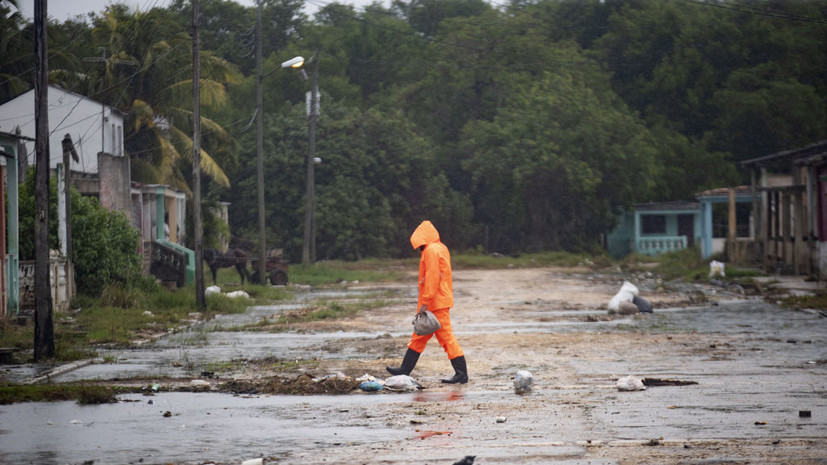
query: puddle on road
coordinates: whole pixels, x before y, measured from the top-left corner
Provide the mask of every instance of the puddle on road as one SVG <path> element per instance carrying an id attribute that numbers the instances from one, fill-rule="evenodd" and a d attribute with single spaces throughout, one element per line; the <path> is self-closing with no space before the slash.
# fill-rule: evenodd
<path id="1" fill-rule="evenodd" d="M 383 441 L 404 440 L 412 433 L 372 423 L 368 415 L 354 422 L 351 410 L 369 410 L 378 404 L 411 401 L 412 395 L 314 396 L 284 396 L 244 397 L 207 393 L 161 393 L 150 397 L 124 394 L 116 404 L 80 406 L 73 402 L 27 403 L 0 406 L 4 426 L 0 433 L 0 463 L 24 463 L 55 464 L 93 462 L 98 463 L 151 463 L 216 461 L 239 463 L 246 459 L 286 455 L 290 451 Z"/>

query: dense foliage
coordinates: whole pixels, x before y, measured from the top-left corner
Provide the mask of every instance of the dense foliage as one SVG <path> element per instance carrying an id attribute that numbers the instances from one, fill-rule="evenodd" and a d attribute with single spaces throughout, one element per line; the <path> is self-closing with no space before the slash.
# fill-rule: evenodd
<path id="1" fill-rule="evenodd" d="M 137 249 L 139 242 L 139 233 L 122 213 L 105 210 L 95 198 L 82 196 L 73 189 L 71 197 L 72 223 L 72 251 L 77 290 L 81 293 L 90 296 L 99 296 L 106 286 L 113 283 L 128 283 L 131 279 L 141 277 L 140 256 Z M 33 260 L 35 247 L 34 240 L 35 199 L 34 182 L 34 169 L 27 171 L 26 182 L 20 186 L 19 211 L 20 260 Z M 56 180 L 52 179 L 50 193 L 50 218 L 57 218 L 57 198 Z M 50 222 L 50 249 L 60 249 L 56 219 Z"/>
<path id="2" fill-rule="evenodd" d="M 736 162 L 827 139 L 827 3 L 820 0 L 623 0 L 516 0 L 490 3 L 482 0 L 397 0 L 360 9 L 329 2 L 309 18 L 298 0 L 262 0 L 264 67 L 264 107 L 265 201 L 268 244 L 284 248 L 291 261 L 301 257 L 308 133 L 305 104 L 309 83 L 278 64 L 295 55 L 318 55 L 322 111 L 316 143 L 317 241 L 318 259 L 410 255 L 407 236 L 421 219 L 431 218 L 451 247 L 511 253 L 548 250 L 589 250 L 614 226 L 617 212 L 638 202 L 692 199 L 696 191 L 742 183 Z M 49 25 L 52 82 L 118 107 L 131 118 L 125 141 L 139 173 L 151 180 L 190 183 L 187 160 L 190 63 L 190 1 L 174 0 L 169 6 L 140 12 L 118 3 L 99 13 Z M 257 79 L 255 71 L 256 9 L 228 0 L 201 0 L 203 53 L 206 197 L 229 201 L 231 229 L 236 242 L 254 248 L 257 231 L 256 136 L 253 122 Z M 12 13 L 9 1 L 0 1 L 0 100 L 18 94 L 31 80 L 31 25 Z"/>

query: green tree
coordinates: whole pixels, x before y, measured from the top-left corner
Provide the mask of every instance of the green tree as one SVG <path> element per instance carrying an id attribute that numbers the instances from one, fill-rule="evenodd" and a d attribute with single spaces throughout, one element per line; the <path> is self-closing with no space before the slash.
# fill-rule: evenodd
<path id="1" fill-rule="evenodd" d="M 187 175 L 191 168 L 193 142 L 189 136 L 192 126 L 191 40 L 174 16 L 164 10 L 156 8 L 145 12 L 130 12 L 122 3 L 109 6 L 100 16 L 95 17 L 93 33 L 96 42 L 108 49 L 103 82 L 107 87 L 107 101 L 128 114 L 128 125 L 125 129 L 125 147 L 132 157 L 135 176 L 139 181 L 161 183 L 188 190 Z M 226 103 L 227 98 L 225 85 L 237 78 L 231 65 L 205 51 L 202 56 L 201 102 L 205 110 L 204 115 Z M 206 116 L 201 116 L 201 124 L 204 135 L 201 154 L 201 170 L 218 184 L 227 186 L 229 182 L 225 173 L 207 150 L 218 151 L 231 142 L 224 128 Z"/>
<path id="2" fill-rule="evenodd" d="M 72 199 L 72 246 L 77 288 L 80 293 L 92 296 L 99 296 L 106 285 L 114 282 L 127 283 L 141 276 L 141 258 L 137 251 L 140 238 L 138 230 L 131 226 L 128 218 L 120 212 L 109 211 L 100 206 L 96 198 L 80 196 L 74 192 Z"/>
<path id="3" fill-rule="evenodd" d="M 25 23 L 21 14 L 17 9 L 19 3 L 15 0 L 0 0 L 0 102 L 4 102 L 31 88 L 30 82 L 34 64 L 33 41 L 25 36 L 23 31 Z"/>
<path id="4" fill-rule="evenodd" d="M 652 175 L 657 172 L 653 140 L 650 133 L 616 96 L 587 87 L 582 79 L 567 73 L 548 74 L 514 97 L 491 122 L 477 121 L 466 126 L 461 146 L 468 155 L 464 165 L 473 175 L 475 207 L 478 221 L 489 229 L 489 249 L 502 252 L 557 249 L 575 250 L 594 245 L 601 233 L 608 232 L 614 225 L 614 216 L 620 208 L 646 197 L 653 184 Z"/>
<path id="5" fill-rule="evenodd" d="M 79 292 L 91 296 L 98 296 L 106 284 L 113 282 L 125 283 L 141 274 L 140 257 L 137 251 L 140 239 L 139 232 L 130 225 L 129 221 L 122 213 L 105 210 L 94 197 L 84 197 L 72 189 L 71 201 L 72 213 L 72 250 L 74 255 L 72 259 L 75 269 L 76 286 Z M 34 177 L 35 168 L 28 170 L 26 180 L 20 187 L 19 210 L 20 260 L 34 260 L 34 228 L 35 208 Z M 57 218 L 57 196 L 56 179 L 52 177 L 50 191 L 50 218 Z M 50 249 L 61 249 L 58 237 L 58 221 L 50 221 Z"/>

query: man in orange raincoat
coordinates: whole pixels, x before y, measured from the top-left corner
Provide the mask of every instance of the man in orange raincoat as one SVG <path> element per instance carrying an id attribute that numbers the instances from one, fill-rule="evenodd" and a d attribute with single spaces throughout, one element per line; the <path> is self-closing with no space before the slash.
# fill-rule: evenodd
<path id="1" fill-rule="evenodd" d="M 466 361 L 463 352 L 452 332 L 449 312 L 453 304 L 452 277 L 449 249 L 440 241 L 438 232 L 431 222 L 426 220 L 421 223 L 412 234 L 410 240 L 413 248 L 421 251 L 418 288 L 419 292 L 417 307 L 419 311 L 430 310 L 441 323 L 441 328 L 432 334 L 423 336 L 413 333 L 401 366 L 385 368 L 393 375 L 409 375 L 415 366 L 428 341 L 434 335 L 447 354 L 456 374 L 451 378 L 442 380 L 442 382 L 451 384 L 468 382 Z"/>

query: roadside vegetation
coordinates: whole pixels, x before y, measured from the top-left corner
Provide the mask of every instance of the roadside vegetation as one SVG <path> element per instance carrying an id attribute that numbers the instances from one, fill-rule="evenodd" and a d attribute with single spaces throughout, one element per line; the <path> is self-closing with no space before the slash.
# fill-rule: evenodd
<path id="1" fill-rule="evenodd" d="M 0 405 L 22 402 L 37 402 L 73 400 L 82 405 L 100 404 L 117 402 L 116 395 L 127 391 L 129 389 L 110 386 L 86 384 L 46 384 L 42 385 L 0 385 Z"/>

